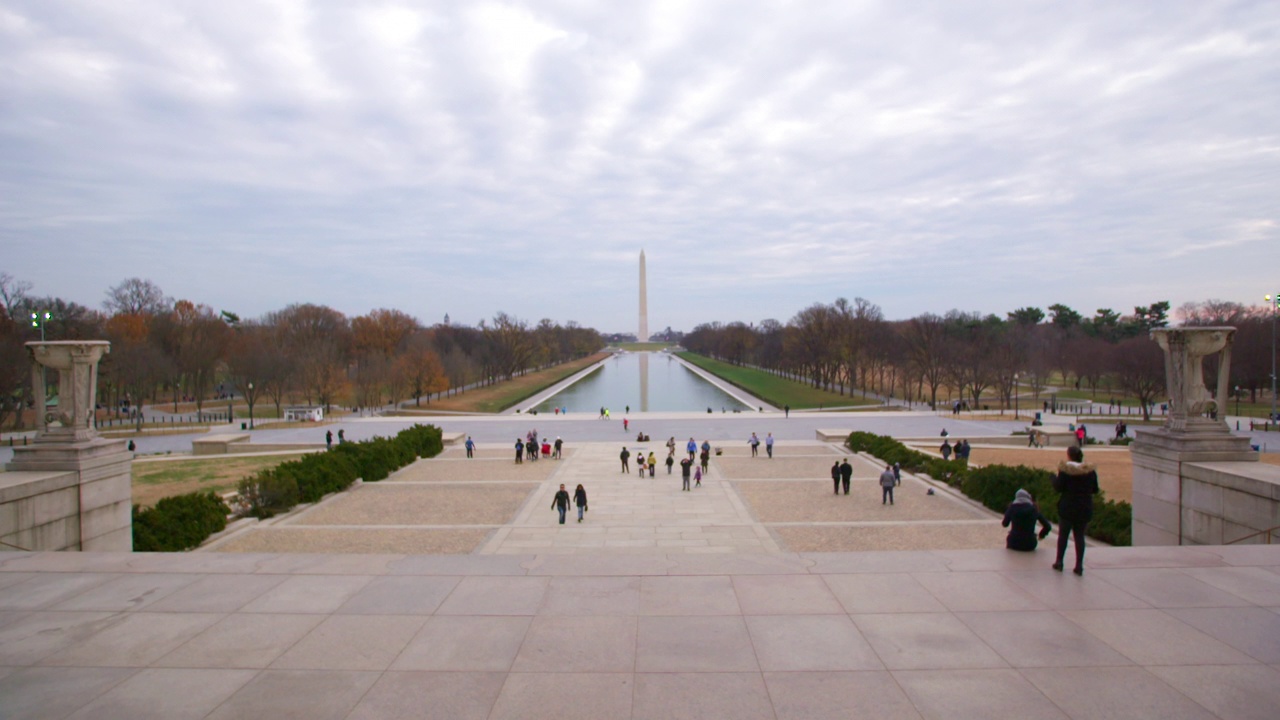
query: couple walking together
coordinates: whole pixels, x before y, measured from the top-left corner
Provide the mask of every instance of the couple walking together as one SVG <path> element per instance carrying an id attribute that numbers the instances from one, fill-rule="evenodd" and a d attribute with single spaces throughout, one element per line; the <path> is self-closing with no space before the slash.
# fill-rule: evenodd
<path id="1" fill-rule="evenodd" d="M 565 524 L 566 517 L 570 504 L 570 498 L 565 485 L 561 484 L 553 500 L 552 509 L 557 510 L 559 515 L 559 524 Z M 584 514 L 587 509 L 587 496 L 583 484 L 578 484 L 573 497 L 573 501 L 578 510 L 578 523 L 582 522 Z"/>

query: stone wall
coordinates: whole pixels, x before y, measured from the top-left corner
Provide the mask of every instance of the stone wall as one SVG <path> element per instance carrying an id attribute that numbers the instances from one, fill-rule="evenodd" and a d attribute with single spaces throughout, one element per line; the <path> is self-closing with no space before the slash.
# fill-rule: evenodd
<path id="1" fill-rule="evenodd" d="M 128 551 L 132 549 L 131 506 L 131 472 L 132 454 L 126 451 L 123 443 L 100 440 L 68 446 L 15 448 L 15 459 L 0 476 L 0 541 L 29 550 Z"/>
<path id="2" fill-rule="evenodd" d="M 1264 532 L 1280 526 L 1280 467 L 1257 462 L 1255 453 L 1218 447 L 1168 445 L 1169 437 L 1161 438 L 1139 431 L 1140 440 L 1133 445 L 1133 545 L 1218 545 L 1237 542 L 1254 543 L 1280 542 L 1280 531 L 1270 537 Z"/>

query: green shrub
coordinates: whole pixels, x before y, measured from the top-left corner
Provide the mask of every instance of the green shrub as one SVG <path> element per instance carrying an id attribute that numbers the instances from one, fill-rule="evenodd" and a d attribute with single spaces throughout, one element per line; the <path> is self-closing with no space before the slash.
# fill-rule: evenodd
<path id="1" fill-rule="evenodd" d="M 1115 446 L 1128 446 L 1133 442 L 1133 438 L 1129 437 L 1123 437 L 1121 438 L 1114 438 L 1110 440 L 1108 444 Z"/>
<path id="2" fill-rule="evenodd" d="M 254 517 L 267 518 L 290 509 L 299 502 L 299 491 L 297 481 L 288 468 L 280 469 L 289 463 L 285 463 L 280 466 L 259 472 L 253 476 L 241 480 L 237 487 L 241 499 L 247 506 L 247 514 Z"/>
<path id="3" fill-rule="evenodd" d="M 213 492 L 187 494 L 161 499 L 154 507 L 143 509 L 135 505 L 132 509 L 133 549 L 138 552 L 181 551 L 196 547 L 211 535 L 225 529 L 229 507 Z"/>
<path id="4" fill-rule="evenodd" d="M 442 432 L 438 426 L 415 425 L 398 433 L 394 438 L 375 437 L 367 441 L 343 443 L 329 452 L 312 454 L 293 461 L 286 462 L 241 481 L 239 491 L 252 516 L 264 518 L 287 511 L 300 502 L 316 502 L 328 494 L 346 489 L 359 477 L 366 482 L 377 482 L 420 457 L 432 457 L 443 451 Z"/>
<path id="5" fill-rule="evenodd" d="M 1024 466 L 991 465 L 983 468 L 970 468 L 960 461 L 945 461 L 911 449 L 890 437 L 855 431 L 846 439 L 846 447 L 855 452 L 866 452 L 886 463 L 899 462 L 908 472 L 925 473 L 937 480 L 943 481 L 994 511 L 1003 512 L 1019 489 L 1025 489 L 1032 494 L 1044 515 L 1056 525 L 1059 520 L 1057 509 L 1059 494 L 1052 488 L 1053 472 Z M 1132 506 L 1127 502 L 1110 500 L 1100 493 L 1094 500 L 1094 515 L 1087 529 L 1090 536 L 1112 545 L 1125 546 L 1131 545 Z"/>

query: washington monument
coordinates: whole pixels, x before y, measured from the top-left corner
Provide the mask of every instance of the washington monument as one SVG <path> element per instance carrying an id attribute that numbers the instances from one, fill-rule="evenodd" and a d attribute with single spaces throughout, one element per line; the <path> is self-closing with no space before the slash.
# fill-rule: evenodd
<path id="1" fill-rule="evenodd" d="M 647 296 L 646 263 L 645 254 L 643 250 L 640 252 L 639 265 L 639 323 L 637 337 L 638 342 L 647 342 L 649 338 L 647 307 Z"/>

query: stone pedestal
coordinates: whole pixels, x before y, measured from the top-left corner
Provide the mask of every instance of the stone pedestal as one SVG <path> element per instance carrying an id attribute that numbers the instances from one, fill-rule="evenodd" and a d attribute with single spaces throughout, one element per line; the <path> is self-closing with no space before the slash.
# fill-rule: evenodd
<path id="1" fill-rule="evenodd" d="M 1267 531 L 1280 524 L 1280 468 L 1257 463 L 1259 455 L 1250 448 L 1248 437 L 1235 437 L 1217 412 L 1226 394 L 1234 327 L 1156 329 L 1151 335 L 1166 353 L 1166 384 L 1170 394 L 1170 412 L 1165 426 L 1153 431 L 1139 430 L 1130 448 L 1133 462 L 1133 512 L 1132 533 L 1134 545 L 1222 544 L 1236 542 L 1264 542 L 1271 537 Z M 1214 394 L 1205 387 L 1203 376 L 1204 357 L 1219 353 L 1219 373 Z"/>
<path id="2" fill-rule="evenodd" d="M 14 448 L 14 458 L 0 477 L 0 541 L 29 550 L 132 551 L 131 507 L 131 455 L 124 442 L 101 438 L 92 425 L 98 360 L 110 350 L 106 341 L 69 341 L 26 344 L 35 364 L 37 407 L 45 407 L 41 367 L 59 371 L 59 404 L 57 410 L 39 416 L 37 436 L 33 445 Z"/>

